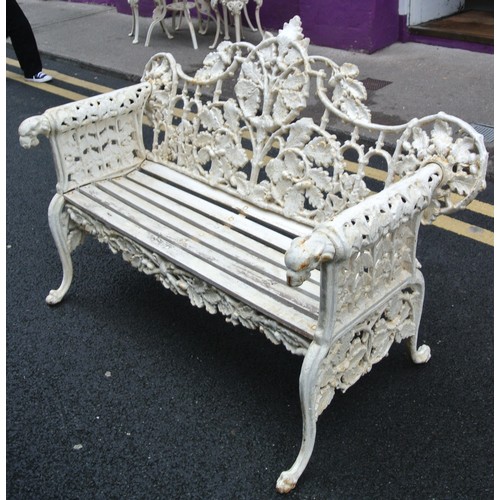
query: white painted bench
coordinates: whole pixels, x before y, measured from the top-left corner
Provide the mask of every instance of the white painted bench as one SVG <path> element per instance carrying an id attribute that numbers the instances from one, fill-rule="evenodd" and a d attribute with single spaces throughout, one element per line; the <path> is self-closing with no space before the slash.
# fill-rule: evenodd
<path id="1" fill-rule="evenodd" d="M 291 352 L 305 356 L 299 382 L 304 425 L 301 449 L 293 466 L 281 474 L 276 487 L 282 493 L 292 489 L 309 461 L 315 441 L 316 420 L 338 390 L 345 391 L 387 354 L 392 343 L 406 340 L 414 363 L 427 362 L 431 353 L 427 346 L 416 346 L 424 293 L 424 281 L 415 255 L 419 222 L 429 223 L 437 216 L 463 208 L 484 188 L 487 156 L 481 135 L 462 120 L 440 113 L 397 126 L 371 124 L 364 87 L 356 78 L 358 68 L 349 64 L 338 65 L 328 59 L 307 55 L 308 40 L 303 38 L 299 18 L 292 19 L 276 37 L 268 37 L 258 45 L 225 42 L 206 57 L 203 67 L 192 77 L 186 75 L 170 54 L 157 54 L 148 63 L 140 84 L 48 110 L 42 115 L 26 119 L 20 126 L 21 143 L 27 147 L 38 144 L 38 133 L 50 137 L 58 176 L 57 190 L 49 209 L 49 223 L 61 258 L 64 272 L 61 286 L 46 297 L 49 304 L 59 303 L 69 289 L 72 277 L 71 253 L 88 232 L 112 248 L 139 270 L 156 277 L 166 288 L 189 297 L 194 305 L 225 315 L 228 321 L 262 331 L 273 343 L 282 343 Z M 314 94 L 325 110 L 317 122 L 308 116 L 307 100 Z M 342 143 L 331 131 L 339 120 L 352 126 L 351 138 Z M 372 147 L 362 147 L 359 137 L 364 130 L 379 134 Z M 154 129 L 150 150 L 143 143 L 143 121 Z M 377 159 L 386 164 L 386 172 L 375 171 L 368 165 Z M 349 152 L 357 154 L 357 163 L 349 161 Z M 383 177 L 375 181 L 369 178 L 373 171 Z M 396 148 L 386 146 L 391 135 Z"/>

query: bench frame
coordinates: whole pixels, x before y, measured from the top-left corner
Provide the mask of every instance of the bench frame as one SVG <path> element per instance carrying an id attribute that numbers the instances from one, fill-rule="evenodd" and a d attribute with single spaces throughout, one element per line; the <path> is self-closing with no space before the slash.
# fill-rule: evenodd
<path id="1" fill-rule="evenodd" d="M 193 78 L 185 74 L 170 54 L 158 54 L 149 61 L 140 84 L 48 110 L 42 115 L 26 119 L 18 129 L 23 147 L 37 146 L 40 133 L 50 138 L 58 177 L 57 192 L 49 207 L 49 224 L 63 265 L 63 283 L 46 297 L 49 304 L 58 304 L 69 290 L 73 275 L 71 254 L 89 233 L 118 253 L 140 271 L 154 276 L 173 292 L 189 296 L 192 303 L 213 313 L 222 312 L 230 322 L 262 331 L 273 343 L 283 343 L 289 351 L 304 356 L 299 385 L 303 422 L 302 444 L 294 465 L 278 477 L 277 490 L 285 493 L 294 488 L 314 449 L 317 416 L 329 405 L 336 390 L 345 391 L 387 354 L 392 343 L 406 340 L 413 362 L 424 363 L 430 358 L 430 348 L 416 345 L 425 287 L 415 253 L 420 223 L 430 223 L 438 216 L 464 208 L 485 186 L 487 155 L 482 136 L 463 120 L 441 113 L 396 126 L 371 124 L 364 86 L 357 79 L 357 67 L 346 63 L 340 67 L 328 59 L 307 54 L 308 40 L 303 37 L 298 16 L 285 25 L 277 36 L 268 36 L 256 47 L 247 43 L 223 43 L 205 59 L 204 65 Z M 167 166 L 176 177 L 205 185 L 207 199 L 216 194 L 240 203 L 262 227 L 284 224 L 295 236 L 284 256 L 284 281 L 296 288 L 316 278 L 319 292 L 317 322 L 310 328 L 294 326 L 294 321 L 253 305 L 252 298 L 242 291 L 228 291 L 214 278 L 211 283 L 200 278 L 199 270 L 177 265 L 162 256 L 161 241 L 155 248 L 153 238 L 135 236 L 117 228 L 104 213 L 97 217 L 78 197 L 108 181 L 125 178 L 149 165 Z M 365 183 L 368 165 L 375 155 L 387 164 L 383 190 L 373 195 Z M 326 109 L 319 124 L 304 116 L 313 81 L 316 85 L 316 98 Z M 351 137 L 342 144 L 329 130 L 333 118 L 352 125 Z M 154 129 L 152 148 L 145 148 L 141 130 L 146 120 Z M 379 133 L 375 144 L 366 151 L 359 138 L 362 131 Z M 224 80 L 233 85 L 234 97 L 222 98 Z M 242 143 L 251 142 L 252 156 L 247 160 Z M 387 135 L 396 136 L 394 152 L 386 144 Z M 358 155 L 356 165 L 345 159 L 349 150 Z"/>

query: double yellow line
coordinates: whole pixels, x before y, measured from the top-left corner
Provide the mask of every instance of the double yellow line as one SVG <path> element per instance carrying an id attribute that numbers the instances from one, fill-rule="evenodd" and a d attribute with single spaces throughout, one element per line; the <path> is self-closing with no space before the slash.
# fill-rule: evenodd
<path id="1" fill-rule="evenodd" d="M 442 216 L 437 218 L 433 224 L 440 228 L 471 239 L 490 246 L 494 245 L 494 232 L 459 220 L 448 216 Z M 20 74 L 7 70 L 6 73 L 7 78 L 32 86 L 35 86 L 45 91 L 65 98 L 71 101 L 87 98 L 88 96 L 69 90 L 62 88 L 50 83 L 46 83 L 42 85 L 26 81 Z M 47 73 L 54 77 L 56 81 L 83 88 L 99 93 L 109 92 L 114 89 L 105 86 L 83 80 L 52 70 Z M 475 200 L 468 205 L 467 210 L 488 217 L 494 218 L 494 207 L 490 204 Z M 370 167 L 365 167 L 365 172 L 366 176 L 376 180 L 383 181 L 386 175 L 383 171 Z M 6 58 L 7 64 L 14 67 L 19 68 L 19 63 L 15 60 L 10 58 Z M 355 164 L 350 164 L 347 169 L 356 170 Z M 457 195 L 456 200 L 460 199 Z"/>

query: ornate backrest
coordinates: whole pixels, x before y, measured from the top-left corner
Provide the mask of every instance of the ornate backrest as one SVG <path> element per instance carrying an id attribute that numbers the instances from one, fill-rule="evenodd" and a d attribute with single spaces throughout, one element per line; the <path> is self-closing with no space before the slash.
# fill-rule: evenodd
<path id="1" fill-rule="evenodd" d="M 146 106 L 146 113 L 155 130 L 149 158 L 158 162 L 165 162 L 188 175 L 236 195 L 249 202 L 307 224 L 315 225 L 354 205 L 371 194 L 365 179 L 366 166 L 373 156 L 380 156 L 388 168 L 381 187 L 421 168 L 431 156 L 446 167 L 451 161 L 454 173 L 445 180 L 436 211 L 448 212 L 467 202 L 483 186 L 485 151 L 479 136 L 465 123 L 441 113 L 397 127 L 385 127 L 370 123 L 370 112 L 363 102 L 367 96 L 364 85 L 356 79 L 359 69 L 348 63 L 339 66 L 327 58 L 307 55 L 309 40 L 303 36 L 299 17 L 295 17 L 275 36 L 266 38 L 258 45 L 224 42 L 205 58 L 203 67 L 192 77 L 186 75 L 170 54 L 157 54 L 148 62 L 142 80 L 151 84 L 152 92 Z M 333 119 L 352 123 L 351 137 L 341 145 L 336 135 L 328 131 Z M 307 116 L 307 102 L 313 90 L 325 110 L 317 122 Z M 359 141 L 359 128 L 365 128 L 379 133 L 376 143 L 366 151 Z M 395 151 L 390 152 L 385 144 L 385 135 L 390 133 L 399 135 Z M 356 152 L 356 165 L 345 158 L 350 150 Z M 450 201 L 449 191 L 456 191 L 463 197 L 459 200 Z M 460 156 L 459 160 L 450 159 L 453 147 Z"/>

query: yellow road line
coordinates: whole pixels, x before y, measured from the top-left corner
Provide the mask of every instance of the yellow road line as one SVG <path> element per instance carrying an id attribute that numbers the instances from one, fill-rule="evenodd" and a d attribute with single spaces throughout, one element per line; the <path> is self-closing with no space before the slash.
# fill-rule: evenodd
<path id="1" fill-rule="evenodd" d="M 112 88 L 84 80 L 64 74 L 54 70 L 46 70 L 47 74 L 51 75 L 59 81 L 94 91 L 101 93 L 105 93 L 113 90 Z M 7 57 L 6 60 L 9 65 L 19 68 L 20 67 L 19 62 L 15 60 Z"/>
<path id="2" fill-rule="evenodd" d="M 490 246 L 494 246 L 494 232 L 472 225 L 466 223 L 448 216 L 443 215 L 437 218 L 433 223 L 437 227 L 474 240 L 486 244 Z"/>
<path id="3" fill-rule="evenodd" d="M 467 209 L 477 213 L 483 215 L 493 218 L 494 216 L 494 205 L 489 204 L 478 200 L 474 200 L 468 205 Z M 452 201 L 455 202 L 459 201 L 461 198 L 457 195 L 452 195 Z"/>
<path id="4" fill-rule="evenodd" d="M 440 228 L 471 239 L 492 246 L 494 245 L 494 232 L 461 221 L 448 216 L 440 216 L 435 220 L 433 224 Z M 50 74 L 59 80 L 76 86 L 80 86 L 87 89 L 102 93 L 110 91 L 114 89 L 102 85 L 96 84 L 54 71 L 50 71 Z M 46 83 L 43 86 L 43 90 L 53 94 L 59 95 L 70 100 L 79 100 L 89 97 L 87 96 Z M 476 200 L 474 200 L 468 205 L 467 209 L 476 213 L 494 218 L 494 206 L 490 204 Z M 387 174 L 385 171 L 365 166 L 365 174 L 371 178 L 383 182 Z M 38 87 L 42 89 L 39 84 L 28 82 L 20 75 L 7 70 L 6 76 L 16 81 L 32 86 Z M 347 161 L 347 170 L 352 172 L 357 170 L 357 164 L 353 162 Z M 18 62 L 10 58 L 7 58 L 7 63 L 13 66 L 19 67 Z M 183 114 L 180 109 L 173 112 L 179 117 Z M 453 201 L 459 201 L 460 197 L 457 195 L 453 195 Z"/>
<path id="5" fill-rule="evenodd" d="M 63 89 L 49 83 L 32 83 L 25 80 L 23 76 L 12 72 L 7 70 L 6 72 L 6 76 L 11 79 L 31 86 L 39 88 L 47 92 L 67 98 L 69 100 L 74 100 L 72 101 L 83 99 L 89 97 L 69 90 Z"/>

